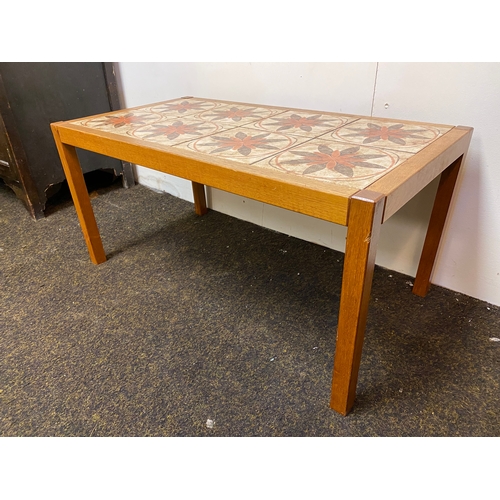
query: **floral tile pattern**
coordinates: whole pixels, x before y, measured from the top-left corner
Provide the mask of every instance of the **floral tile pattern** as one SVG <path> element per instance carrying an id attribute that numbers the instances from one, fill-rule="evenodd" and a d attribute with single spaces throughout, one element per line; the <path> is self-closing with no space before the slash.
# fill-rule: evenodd
<path id="1" fill-rule="evenodd" d="M 228 125 L 239 126 L 269 117 L 278 113 L 283 113 L 282 109 L 267 108 L 255 106 L 239 105 L 236 104 L 225 106 L 199 114 L 198 117 L 207 121 L 214 121 L 221 124 Z"/>
<path id="2" fill-rule="evenodd" d="M 373 120 L 359 120 L 354 123 L 337 130 L 331 134 L 331 138 L 353 143 L 367 145 L 371 144 L 380 147 L 404 151 L 417 152 L 440 136 L 448 131 L 452 127 L 444 128 L 439 128 L 408 123 L 389 122 Z"/>
<path id="3" fill-rule="evenodd" d="M 251 126 L 255 128 L 275 132 L 281 132 L 308 137 L 316 137 L 329 131 L 332 131 L 347 123 L 356 119 L 354 118 L 340 115 L 316 113 L 291 111 L 287 111 L 278 115 L 252 123 Z"/>
<path id="4" fill-rule="evenodd" d="M 157 114 L 147 111 L 141 110 L 139 111 L 135 111 L 111 113 L 94 118 L 73 121 L 72 123 L 88 127 L 120 134 L 121 135 L 127 135 L 127 133 L 135 128 L 157 121 L 162 118 Z"/>
<path id="5" fill-rule="evenodd" d="M 117 135 L 134 138 L 142 141 L 187 150 L 215 158 L 222 158 L 288 173 L 294 175 L 363 189 L 444 134 L 454 127 L 363 118 L 332 113 L 311 112 L 195 98 L 182 98 L 174 100 L 72 121 L 70 123 Z"/>
<path id="6" fill-rule="evenodd" d="M 159 121 L 129 130 L 127 135 L 146 141 L 150 141 L 167 145 L 174 145 L 194 139 L 212 134 L 223 129 L 217 124 L 195 119 L 191 115 L 183 118 L 172 118 L 165 120 Z"/>
<path id="7" fill-rule="evenodd" d="M 289 149 L 257 164 L 271 168 L 275 168 L 288 173 L 326 181 L 331 181 L 345 185 L 362 189 L 398 165 L 411 156 L 411 154 L 364 146 L 351 145 L 344 142 L 338 142 L 319 139 L 315 139 Z"/>
<path id="8" fill-rule="evenodd" d="M 191 98 L 186 98 L 159 104 L 150 108 L 152 112 L 160 113 L 164 115 L 184 117 L 193 114 L 211 110 L 222 105 L 217 102 Z"/>
<path id="9" fill-rule="evenodd" d="M 265 132 L 243 127 L 239 127 L 218 133 L 193 141 L 178 146 L 193 151 L 215 157 L 221 157 L 245 163 L 253 163 L 261 159 L 271 156 L 292 146 L 298 142 L 300 138 L 294 136 L 269 132 Z"/>

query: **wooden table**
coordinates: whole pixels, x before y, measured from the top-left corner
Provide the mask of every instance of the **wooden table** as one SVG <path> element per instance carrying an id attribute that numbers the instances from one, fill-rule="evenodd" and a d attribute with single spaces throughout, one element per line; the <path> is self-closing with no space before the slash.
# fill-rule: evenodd
<path id="1" fill-rule="evenodd" d="M 381 225 L 416 194 L 437 176 L 441 177 L 413 289 L 414 294 L 425 296 L 429 288 L 432 270 L 460 166 L 470 143 L 473 128 L 248 104 L 190 97 L 173 100 L 70 121 L 53 123 L 52 130 L 92 261 L 96 264 L 104 262 L 106 257 L 75 148 L 81 148 L 144 166 L 192 181 L 196 214 L 203 215 L 207 210 L 204 186 L 209 186 L 348 227 L 330 405 L 337 412 L 347 415 L 354 403 L 377 246 Z"/>

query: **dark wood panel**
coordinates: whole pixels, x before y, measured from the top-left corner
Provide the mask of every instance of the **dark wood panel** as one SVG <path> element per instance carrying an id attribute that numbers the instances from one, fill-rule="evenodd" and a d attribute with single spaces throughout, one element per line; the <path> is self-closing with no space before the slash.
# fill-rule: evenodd
<path id="1" fill-rule="evenodd" d="M 0 114 L 0 177 L 7 179 L 11 179 L 18 180 L 17 170 L 13 166 L 13 160 L 11 152 L 7 134 L 3 120 Z"/>
<path id="2" fill-rule="evenodd" d="M 0 114 L 3 126 L 6 151 L 3 155 L 8 156 L 8 167 L 6 167 L 2 177 L 10 188 L 13 189 L 17 197 L 23 201 L 32 217 L 36 219 L 43 217 L 43 207 L 40 201 L 36 185 L 31 176 L 27 166 L 27 161 L 23 145 L 18 132 L 11 106 L 8 100 L 1 73 L 0 74 Z"/>
<path id="3" fill-rule="evenodd" d="M 43 216 L 43 209 L 47 200 L 47 195 L 57 190 L 58 185 L 66 180 L 50 127 L 50 123 L 63 120 L 68 120 L 109 111 L 120 107 L 112 63 L 90 62 L 80 63 L 0 62 L 0 74 L 3 84 L 0 107 L 10 115 L 5 124 L 7 138 L 0 146 L 1 151 L 0 176 L 5 179 L 14 175 L 9 171 L 24 167 L 26 176 L 32 185 L 26 194 L 28 199 L 39 198 L 33 202 L 41 206 L 37 216 Z M 134 184 L 131 164 L 124 165 L 119 160 L 87 151 L 77 151 L 83 172 L 87 173 L 100 169 L 113 171 L 117 175 L 125 174 L 122 183 L 127 187 Z M 16 136 L 16 140 L 24 158 L 21 165 L 4 158 L 10 139 L 12 143 L 12 136 Z"/>

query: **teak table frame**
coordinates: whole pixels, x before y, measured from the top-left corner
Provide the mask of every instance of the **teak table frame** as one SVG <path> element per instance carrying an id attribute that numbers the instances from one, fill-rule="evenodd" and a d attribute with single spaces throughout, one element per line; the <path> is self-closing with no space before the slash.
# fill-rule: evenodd
<path id="1" fill-rule="evenodd" d="M 429 289 L 431 275 L 458 173 L 463 159 L 468 150 L 473 128 L 450 125 L 440 136 L 362 189 L 353 188 L 339 183 L 291 175 L 278 169 L 265 168 L 224 158 L 141 139 L 107 129 L 92 128 L 75 121 L 53 123 L 51 127 L 90 256 L 93 263 L 99 264 L 107 260 L 75 148 L 82 148 L 190 180 L 192 184 L 196 214 L 202 215 L 207 212 L 205 185 L 335 223 L 348 226 L 330 406 L 342 415 L 347 415 L 354 403 L 378 239 L 382 224 L 437 176 L 441 176 L 412 292 L 424 297 Z M 301 111 L 275 107 L 259 106 L 277 113 Z M 385 121 L 369 117 L 345 115 L 353 122 L 360 119 Z M 125 117 L 143 108 L 121 110 L 120 117 Z M 220 106 L 248 104 L 208 100 Z M 403 122 L 416 127 L 418 122 Z M 318 112 L 302 111 L 309 114 Z"/>

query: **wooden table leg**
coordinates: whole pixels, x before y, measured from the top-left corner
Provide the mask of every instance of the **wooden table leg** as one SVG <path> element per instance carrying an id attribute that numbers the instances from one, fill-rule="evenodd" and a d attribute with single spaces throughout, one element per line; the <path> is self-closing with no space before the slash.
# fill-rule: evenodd
<path id="1" fill-rule="evenodd" d="M 195 211 L 197 215 L 202 215 L 207 214 L 208 210 L 206 201 L 205 188 L 204 184 L 201 184 L 196 182 L 192 182 L 193 196 L 194 194 Z"/>
<path id="2" fill-rule="evenodd" d="M 348 226 L 340 305 L 330 407 L 343 415 L 347 415 L 354 403 L 359 368 L 375 261 L 376 249 L 381 226 L 385 201 L 385 195 L 365 190 L 351 198 L 349 211 Z"/>
<path id="3" fill-rule="evenodd" d="M 76 152 L 75 147 L 62 143 L 57 128 L 57 124 L 51 124 L 52 131 L 73 200 L 83 234 L 87 245 L 91 260 L 95 264 L 99 264 L 106 261 L 106 257 L 93 211 L 80 164 Z"/>
<path id="4" fill-rule="evenodd" d="M 461 156 L 446 169 L 442 172 L 432 211 L 426 236 L 412 292 L 420 297 L 425 297 L 429 290 L 430 286 L 430 279 L 444 227 L 456 182 L 462 161 L 463 156 Z"/>

